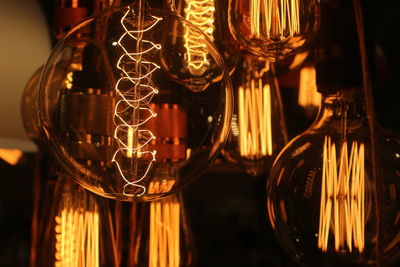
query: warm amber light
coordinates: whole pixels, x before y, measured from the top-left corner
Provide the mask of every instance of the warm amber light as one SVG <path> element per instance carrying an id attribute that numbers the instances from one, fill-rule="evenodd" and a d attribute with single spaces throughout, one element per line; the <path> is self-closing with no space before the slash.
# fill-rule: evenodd
<path id="1" fill-rule="evenodd" d="M 16 165 L 20 159 L 22 157 L 23 153 L 21 150 L 13 149 L 4 149 L 0 148 L 0 158 L 2 159 L 11 165 Z"/>
<path id="2" fill-rule="evenodd" d="M 300 33 L 299 0 L 251 0 L 250 9 L 250 27 L 252 36 L 258 38 L 261 36 L 265 36 L 269 39 L 278 40 L 282 40 Z M 260 17 L 263 12 L 265 15 Z"/>
<path id="3" fill-rule="evenodd" d="M 316 71 L 314 65 L 305 65 L 300 71 L 300 82 L 299 87 L 298 104 L 303 107 L 307 109 L 314 109 L 318 107 L 320 103 L 321 99 L 321 95 L 317 92 L 316 77 Z"/>
<path id="4" fill-rule="evenodd" d="M 271 156 L 273 152 L 272 147 L 271 105 L 271 92 L 269 84 L 264 84 L 262 78 L 265 73 L 269 70 L 269 63 L 267 62 L 264 68 L 259 71 L 254 70 L 254 78 L 249 81 L 249 83 L 246 83 L 246 87 L 240 86 L 238 96 L 238 107 L 239 140 L 240 154 L 251 159 L 257 159 L 267 155 Z"/>
<path id="5" fill-rule="evenodd" d="M 62 208 L 60 213 L 55 218 L 55 230 L 56 236 L 55 251 L 55 266 L 60 267 L 73 267 L 90 266 L 95 267 L 99 266 L 99 216 L 97 203 L 92 199 L 73 198 L 70 193 L 64 191 L 62 198 Z"/>
<path id="6" fill-rule="evenodd" d="M 193 75 L 200 76 L 206 71 L 209 65 L 207 48 L 202 34 L 195 31 L 190 27 L 185 27 L 184 36 L 186 52 L 185 57 L 189 72 Z M 213 41 L 214 39 L 213 33 L 215 29 L 214 24 L 215 17 L 214 16 L 215 11 L 214 0 L 185 0 L 186 6 L 184 10 L 186 20 L 187 20 L 196 26 Z"/>
<path id="7" fill-rule="evenodd" d="M 346 140 L 341 144 L 339 161 L 337 161 L 337 153 L 336 144 L 332 142 L 330 137 L 325 136 L 323 154 L 323 163 L 320 212 L 318 240 L 318 247 L 326 253 L 330 236 L 332 230 L 336 252 L 345 250 L 347 245 L 348 252 L 352 252 L 353 247 L 361 253 L 364 249 L 364 242 L 365 238 L 364 234 L 365 220 L 365 191 L 364 144 L 356 141 L 352 142 L 350 154 L 348 152 L 348 145 Z"/>
<path id="8" fill-rule="evenodd" d="M 139 184 L 146 176 L 156 158 L 156 150 L 146 150 L 147 146 L 155 137 L 152 132 L 141 127 L 147 122 L 158 115 L 151 109 L 150 104 L 152 97 L 159 92 L 152 85 L 150 79 L 153 72 L 160 68 L 160 66 L 146 59 L 146 54 L 154 50 L 161 50 L 161 45 L 147 40 L 143 40 L 143 34 L 153 28 L 163 18 L 152 16 L 153 22 L 140 30 L 129 30 L 129 21 L 125 18 L 133 11 L 129 7 L 121 21 L 124 32 L 117 42 L 113 45 L 118 46 L 125 52 L 118 60 L 117 67 L 121 72 L 121 77 L 117 82 L 115 88 L 117 96 L 120 98 L 115 107 L 114 117 L 117 124 L 114 133 L 114 138 L 118 141 L 119 148 L 114 155 L 112 161 L 115 162 L 118 170 L 125 183 L 123 191 L 123 195 L 133 196 L 137 193 L 129 193 L 134 188 L 139 188 L 143 191 L 136 195 L 141 196 L 146 193 L 146 187 Z M 129 158 L 131 163 L 131 169 L 136 173 L 133 180 L 124 173 L 124 166 L 120 165 L 121 158 Z M 143 170 L 139 170 L 137 160 L 144 157 L 148 160 L 148 166 Z M 134 52 L 129 52 L 128 44 L 124 43 L 126 38 L 139 45 Z M 132 114 L 128 118 L 127 113 Z M 146 49 L 141 46 L 146 45 Z M 142 114 L 146 114 L 144 118 Z"/>
<path id="9" fill-rule="evenodd" d="M 152 202 L 150 204 L 150 230 L 149 253 L 149 267 L 180 267 L 180 261 L 180 203 L 176 196 L 172 195 L 161 200 Z"/>

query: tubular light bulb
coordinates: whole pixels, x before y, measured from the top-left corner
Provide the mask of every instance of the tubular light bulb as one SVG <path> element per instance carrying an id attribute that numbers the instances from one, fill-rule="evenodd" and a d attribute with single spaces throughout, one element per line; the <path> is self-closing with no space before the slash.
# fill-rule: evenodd
<path id="1" fill-rule="evenodd" d="M 134 262 L 139 266 L 158 267 L 175 267 L 192 266 L 194 262 L 195 252 L 191 229 L 190 229 L 185 212 L 183 199 L 180 194 L 173 194 L 159 200 L 143 203 L 139 217 L 139 224 L 143 227 L 137 233 L 135 245 L 136 257 Z"/>
<path id="2" fill-rule="evenodd" d="M 317 30 L 319 21 L 319 0 L 308 0 L 304 1 L 296 0 L 285 0 L 281 1 L 275 0 L 251 0 L 247 1 L 241 0 L 229 0 L 229 27 L 232 34 L 237 41 L 246 49 L 257 55 L 264 56 L 273 61 L 277 61 L 291 54 L 296 53 L 305 48 L 305 47 Z"/>
<path id="3" fill-rule="evenodd" d="M 280 150 L 287 142 L 287 135 L 285 122 L 278 84 L 275 74 L 274 67 L 268 60 L 249 54 L 243 56 L 232 77 L 234 84 L 236 104 L 231 125 L 231 134 L 223 150 L 223 155 L 232 162 L 242 164 L 247 173 L 253 176 L 256 176 L 268 171 L 275 157 Z"/>
<path id="4" fill-rule="evenodd" d="M 267 205 L 270 222 L 277 238 L 292 258 L 303 266 L 335 266 L 341 264 L 347 264 L 353 266 L 365 266 L 375 264 L 376 254 L 376 235 L 377 212 L 375 178 L 372 173 L 371 143 L 362 94 L 357 90 L 347 90 L 324 95 L 320 112 L 313 125 L 304 133 L 293 139 L 278 156 L 271 171 L 267 186 Z M 400 147 L 399 141 L 379 131 L 377 138 L 379 164 L 382 168 L 383 180 L 383 230 L 384 261 L 388 265 L 392 256 L 399 252 L 400 244 L 399 240 L 400 228 L 398 218 L 400 208 L 397 191 L 400 191 L 398 158 Z"/>
<path id="5" fill-rule="evenodd" d="M 117 266 L 115 260 L 116 246 L 115 237 L 112 233 L 113 225 L 110 224 L 110 219 L 116 216 L 111 214 L 107 199 L 99 197 L 84 189 L 64 174 L 60 174 L 56 183 L 50 211 L 48 213 L 46 218 L 40 218 L 44 226 L 42 240 L 38 243 L 37 250 L 37 259 L 31 266 L 48 266 L 71 267 L 91 266 L 95 267 L 102 266 Z"/>
<path id="6" fill-rule="evenodd" d="M 57 44 L 44 70 L 39 92 L 39 110 L 41 125 L 47 144 L 59 162 L 76 181 L 89 190 L 106 197 L 122 200 L 151 200 L 168 194 L 182 187 L 199 175 L 218 153 L 228 134 L 232 101 L 230 81 L 220 56 L 212 44 L 205 37 L 203 44 L 209 55 L 208 60 L 215 66 L 209 74 L 219 78 L 200 93 L 189 90 L 172 78 L 162 63 L 164 54 L 184 55 L 186 50 L 184 43 L 184 32 L 188 29 L 201 35 L 201 31 L 180 17 L 170 12 L 150 8 L 145 1 L 132 1 L 129 5 L 115 6 L 93 16 L 74 28 L 68 35 Z M 59 67 L 67 73 L 60 81 L 63 85 L 56 87 L 53 73 Z M 82 33 L 88 34 L 79 51 L 71 49 Z M 168 36 L 176 39 L 181 46 L 166 42 Z M 175 31 L 169 32 L 170 25 L 175 25 Z"/>

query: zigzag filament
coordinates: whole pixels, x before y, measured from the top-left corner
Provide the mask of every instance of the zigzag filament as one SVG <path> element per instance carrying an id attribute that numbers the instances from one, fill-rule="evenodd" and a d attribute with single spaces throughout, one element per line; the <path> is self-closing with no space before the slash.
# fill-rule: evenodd
<path id="1" fill-rule="evenodd" d="M 323 155 L 323 164 L 321 193 L 320 214 L 318 240 L 318 247 L 323 251 L 328 251 L 329 231 L 332 224 L 335 251 L 342 251 L 347 246 L 349 252 L 352 252 L 353 248 L 357 249 L 360 254 L 364 249 L 365 215 L 365 166 L 364 168 L 365 153 L 364 144 L 353 141 L 351 147 L 350 155 L 349 156 L 347 140 L 342 143 L 339 160 L 336 160 L 337 154 L 336 144 L 332 142 L 330 137 L 325 136 Z"/>
<path id="2" fill-rule="evenodd" d="M 150 16 L 155 21 L 146 27 L 142 27 L 140 22 L 137 30 L 129 30 L 128 27 L 132 26 L 132 21 L 126 18 L 130 12 L 135 12 L 129 7 L 120 21 L 124 31 L 119 40 L 113 44 L 118 45 L 124 53 L 122 54 L 117 63 L 117 69 L 121 71 L 121 77 L 117 82 L 115 87 L 116 93 L 119 99 L 115 105 L 114 120 L 116 126 L 114 135 L 119 147 L 115 152 L 112 159 L 115 163 L 120 174 L 125 184 L 123 187 L 123 194 L 129 196 L 137 195 L 140 196 L 146 193 L 146 187 L 139 184 L 147 175 L 155 159 L 156 151 L 147 151 L 146 147 L 155 137 L 151 131 L 146 129 L 138 129 L 157 115 L 150 107 L 150 103 L 153 96 L 159 92 L 152 85 L 151 77 L 153 72 L 161 67 L 153 62 L 145 59 L 144 57 L 154 50 L 156 51 L 161 49 L 161 45 L 152 42 L 148 40 L 143 40 L 143 34 L 155 27 L 162 18 Z M 130 44 L 136 43 L 136 51 L 131 52 L 124 46 L 123 40 L 127 38 L 131 39 Z M 142 158 L 149 158 L 149 162 L 140 176 L 138 169 L 138 160 L 144 165 L 146 161 Z M 127 175 L 125 168 L 121 163 L 128 160 L 131 164 Z M 126 192 L 133 187 L 143 190 L 140 194 Z M 148 45 L 148 49 L 143 49 L 143 45 Z M 145 117 L 141 118 L 140 114 L 144 112 Z M 139 19 L 144 15 L 139 13 Z"/>

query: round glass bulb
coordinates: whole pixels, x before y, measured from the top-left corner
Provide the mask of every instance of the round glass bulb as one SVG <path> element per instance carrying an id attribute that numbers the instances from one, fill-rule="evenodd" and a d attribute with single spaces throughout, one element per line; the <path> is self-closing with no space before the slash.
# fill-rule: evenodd
<path id="1" fill-rule="evenodd" d="M 277 158 L 271 171 L 267 186 L 267 205 L 270 222 L 277 238 L 288 254 L 302 266 L 367 266 L 376 264 L 377 222 L 381 219 L 382 227 L 384 266 L 388 266 L 394 255 L 398 254 L 400 246 L 398 216 L 400 209 L 399 193 L 400 187 L 400 142 L 385 134 L 377 128 L 377 161 L 382 177 L 382 192 L 377 192 L 376 187 L 377 178 L 372 174 L 372 163 L 370 133 L 363 98 L 355 91 L 344 91 L 324 96 L 319 114 L 315 122 L 307 131 L 293 139 L 283 150 Z M 378 215 L 376 200 L 382 196 L 382 214 Z"/>
<path id="2" fill-rule="evenodd" d="M 214 81 L 208 84 L 204 90 L 193 91 L 172 78 L 166 65 L 166 57 L 173 56 L 182 68 L 192 63 L 177 59 L 188 56 L 185 46 L 185 34 L 188 29 L 198 36 L 202 36 L 201 31 L 180 17 L 168 11 L 150 8 L 144 1 L 134 1 L 130 5 L 110 8 L 89 18 L 74 28 L 58 43 L 45 66 L 39 89 L 39 109 L 41 128 L 50 149 L 61 165 L 82 186 L 102 196 L 122 200 L 151 200 L 176 191 L 200 175 L 219 152 L 228 134 L 231 115 L 232 101 L 231 84 L 221 57 L 213 45 L 204 37 L 203 44 L 207 54 L 207 60 L 215 67 L 202 70 Z M 55 74 L 57 69 L 64 70 L 65 75 L 60 78 Z"/>
<path id="3" fill-rule="evenodd" d="M 304 49 L 318 29 L 319 21 L 319 0 L 286 0 L 282 1 L 274 0 L 230 0 L 229 3 L 228 21 L 230 30 L 235 39 L 246 49 L 257 55 L 264 56 L 273 61 L 280 60 L 291 54 L 296 53 Z"/>
<path id="4" fill-rule="evenodd" d="M 222 152 L 226 159 L 234 163 L 241 164 L 246 172 L 252 176 L 257 176 L 269 171 L 273 161 L 279 152 L 287 142 L 286 122 L 284 116 L 282 103 L 277 79 L 275 75 L 275 71 L 274 64 L 264 58 L 252 55 L 243 53 L 241 59 L 236 67 L 235 72 L 231 75 L 235 96 L 235 100 L 233 116 L 231 124 L 231 133 L 224 147 Z"/>

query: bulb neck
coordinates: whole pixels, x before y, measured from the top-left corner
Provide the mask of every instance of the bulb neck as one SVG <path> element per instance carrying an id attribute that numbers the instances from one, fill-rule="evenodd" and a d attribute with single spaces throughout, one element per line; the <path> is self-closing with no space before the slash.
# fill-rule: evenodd
<path id="1" fill-rule="evenodd" d="M 344 90 L 338 90 L 333 93 L 324 93 L 322 96 L 320 109 L 317 117 L 312 127 L 312 128 L 317 129 L 323 128 L 339 132 L 343 134 L 347 134 L 354 130 L 367 125 L 368 121 L 368 115 L 365 104 L 365 96 L 363 92 L 360 88 L 347 88 Z"/>

